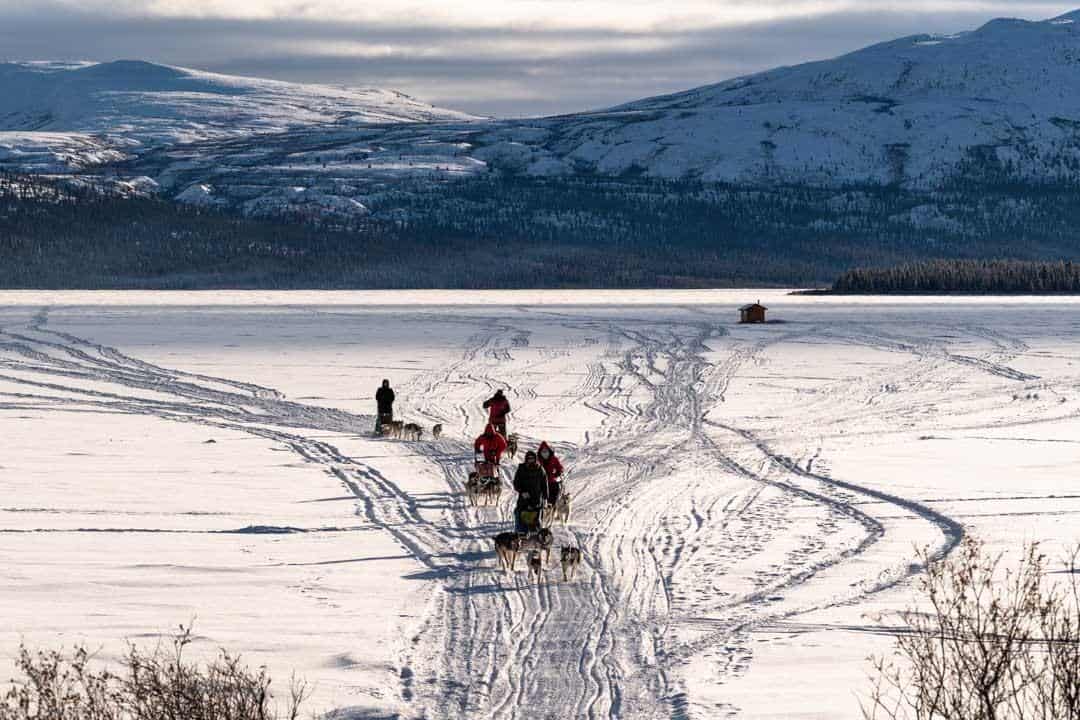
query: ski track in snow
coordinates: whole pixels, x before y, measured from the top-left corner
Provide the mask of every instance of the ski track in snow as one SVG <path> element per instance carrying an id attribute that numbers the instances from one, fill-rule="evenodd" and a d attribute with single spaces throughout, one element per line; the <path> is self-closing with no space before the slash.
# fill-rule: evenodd
<path id="1" fill-rule="evenodd" d="M 951 551 L 964 533 L 959 523 L 922 503 L 864 486 L 858 478 L 834 479 L 813 439 L 831 424 L 888 416 L 890 395 L 946 381 L 957 372 L 978 372 L 1025 384 L 1038 379 L 1009 365 L 1027 346 L 984 327 L 951 327 L 943 330 L 991 349 L 977 354 L 954 351 L 955 342 L 901 336 L 868 326 L 795 328 L 752 342 L 733 339 L 722 326 L 684 313 L 681 321 L 596 317 L 516 308 L 518 321 L 472 314 L 438 319 L 474 327 L 458 359 L 435 372 L 418 376 L 406 388 L 429 422 L 444 422 L 447 440 L 414 443 L 412 448 L 441 471 L 455 500 L 440 514 L 429 513 L 391 478 L 311 434 L 367 432 L 371 418 L 288 400 L 273 389 L 242 381 L 172 370 L 48 326 L 46 310 L 24 327 L 0 329 L 0 377 L 26 390 L 0 394 L 0 406 L 137 414 L 240 431 L 281 444 L 338 479 L 355 499 L 364 525 L 389 534 L 421 564 L 418 576 L 430 581 L 425 617 L 400 651 L 400 715 L 407 718 L 678 718 L 738 715 L 737 707 L 703 705 L 685 686 L 683 671 L 691 662 L 711 662 L 719 682 L 744 671 L 754 658 L 747 634 L 824 607 L 857 602 L 919 572 L 912 560 L 880 545 L 897 514 L 920 526 L 920 537 L 940 557 Z M 540 403 L 549 419 L 572 404 L 583 404 L 598 418 L 579 444 L 559 443 L 575 505 L 572 523 L 559 528 L 547 584 L 535 585 L 523 570 L 505 574 L 495 570 L 490 538 L 508 524 L 512 500 L 508 491 L 497 508 L 469 508 L 461 494 L 472 455 L 464 433 L 482 423 L 478 402 L 496 387 L 509 387 L 523 447 L 540 439 L 529 435 L 530 406 Z M 767 432 L 718 420 L 731 385 L 745 369 L 758 366 L 769 346 L 823 337 L 894 353 L 902 359 L 886 373 L 826 387 L 795 410 L 805 424 Z M 577 544 L 584 551 L 584 566 L 574 582 L 558 583 L 558 545 Z M 551 399 L 537 395 L 545 377 L 572 369 L 581 377 L 571 392 Z M 534 336 L 553 327 L 567 337 L 567 348 L 543 347 Z M 571 346 L 594 348 L 588 367 L 572 366 Z M 829 582 L 857 556 L 859 581 Z M 268 525 L 233 532 L 322 532 Z M 399 322 L 430 316 L 402 312 Z M 806 445 L 801 457 L 787 449 Z M 975 392 L 969 402 L 987 401 Z"/>

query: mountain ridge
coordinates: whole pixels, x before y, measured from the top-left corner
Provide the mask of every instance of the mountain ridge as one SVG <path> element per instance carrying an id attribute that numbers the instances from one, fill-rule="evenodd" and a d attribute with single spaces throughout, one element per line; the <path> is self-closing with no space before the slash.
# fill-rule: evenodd
<path id="1" fill-rule="evenodd" d="M 147 147 L 225 138 L 260 132 L 277 132 L 294 127 L 340 123 L 462 121 L 476 119 L 468 114 L 434 107 L 398 92 L 376 88 L 352 88 L 232 76 L 137 60 L 120 60 L 104 63 L 0 62 L 0 132 L 64 132 L 119 136 Z"/>
<path id="2" fill-rule="evenodd" d="M 96 166 L 155 185 L 164 197 L 262 214 L 302 210 L 303 214 L 341 216 L 396 212 L 391 198 L 417 183 L 441 183 L 485 176 L 644 178 L 753 186 L 799 185 L 840 189 L 863 185 L 930 190 L 958 182 L 1080 183 L 1080 96 L 1072 91 L 1080 77 L 1079 10 L 1046 20 L 995 19 L 971 31 L 947 35 L 918 34 L 879 43 L 834 58 L 785 67 L 583 113 L 515 120 L 480 119 L 427 106 L 389 91 L 361 91 L 238 78 L 131 61 L 61 70 L 39 69 L 37 75 L 65 72 L 75 80 L 100 76 L 122 90 L 99 90 L 113 102 L 127 98 L 141 111 L 88 113 L 85 123 L 67 122 L 59 115 L 24 113 L 24 127 L 11 121 L 0 98 L 0 166 L 94 174 Z M 161 91 L 173 103 L 158 113 L 154 99 L 119 81 L 131 75 L 152 74 L 158 82 L 181 90 Z M 208 85 L 222 91 L 189 105 L 193 90 Z M 84 133 L 66 145 L 61 130 Z M 250 95 L 262 102 L 245 106 Z"/>
<path id="3" fill-rule="evenodd" d="M 132 62 L 105 67 L 33 65 L 35 75 L 63 73 L 105 104 L 74 104 L 82 114 L 22 113 L 20 129 L 0 132 L 0 168 L 62 177 L 48 180 L 71 198 L 71 222 L 42 226 L 47 201 L 17 199 L 25 212 L 10 221 L 35 272 L 14 272 L 21 282 L 77 282 L 85 263 L 94 264 L 104 284 L 116 267 L 152 268 L 164 278 L 196 262 L 208 284 L 228 256 L 232 281 L 307 286 L 334 284 L 476 287 L 491 282 L 492 261 L 507 287 L 549 281 L 622 286 L 824 282 L 849 268 L 954 258 L 1080 259 L 1075 229 L 1080 223 L 1080 100 L 1072 91 L 1080 77 L 1080 11 L 1045 21 L 998 20 L 966 33 L 914 35 L 878 44 L 829 60 L 797 65 L 585 113 L 529 119 L 478 119 L 413 105 L 384 90 L 372 95 L 246 79 L 230 79 Z M 159 229 L 175 222 L 192 229 L 188 241 L 161 230 L 128 231 L 132 205 L 159 216 Z M 88 222 L 96 229 L 98 256 L 84 258 Z M 60 273 L 41 246 L 72 259 Z M 173 204 L 114 198 L 118 194 L 159 197 Z M 21 176 L 14 181 L 16 199 L 28 184 Z M 359 105 L 356 115 L 340 112 L 349 101 Z M 188 92 L 204 83 L 217 93 Z M 275 266 L 272 281 L 256 270 Z"/>

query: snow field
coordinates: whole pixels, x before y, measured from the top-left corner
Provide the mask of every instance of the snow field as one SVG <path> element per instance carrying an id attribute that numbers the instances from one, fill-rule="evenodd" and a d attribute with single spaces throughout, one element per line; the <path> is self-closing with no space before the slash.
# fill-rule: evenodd
<path id="1" fill-rule="evenodd" d="M 269 665 L 281 683 L 294 671 L 314 683 L 318 709 L 345 708 L 350 717 L 856 718 L 868 653 L 886 649 L 895 611 L 910 603 L 915 546 L 946 553 L 968 531 L 1007 551 L 1026 539 L 1044 539 L 1052 555 L 1075 538 L 1078 392 L 1075 311 L 1062 300 L 794 298 L 752 290 L 785 323 L 748 327 L 732 322 L 747 293 L 426 293 L 347 293 L 9 294 L 0 316 L 0 431 L 6 439 L 0 470 L 10 490 L 0 514 L 0 554 L 7 577 L 0 651 L 9 659 L 20 638 L 42 645 L 84 639 L 114 657 L 125 639 L 142 639 L 196 617 L 200 652 L 221 644 Z M 508 527 L 512 497 L 496 508 L 467 508 L 461 491 L 471 457 L 469 442 L 482 428 L 480 401 L 498 387 L 508 388 L 523 448 L 552 440 L 567 466 L 575 513 L 555 543 L 581 546 L 585 565 L 575 581 L 563 584 L 555 561 L 544 584 L 496 570 L 490 537 Z M 400 418 L 444 426 L 444 440 L 404 443 L 370 438 L 372 394 L 383 376 L 393 380 Z"/>

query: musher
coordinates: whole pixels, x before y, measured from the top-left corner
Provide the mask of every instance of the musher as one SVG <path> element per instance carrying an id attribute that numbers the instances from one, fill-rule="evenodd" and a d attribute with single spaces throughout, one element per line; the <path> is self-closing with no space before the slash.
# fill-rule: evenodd
<path id="1" fill-rule="evenodd" d="M 562 479 L 564 472 L 563 465 L 546 441 L 540 444 L 538 451 L 539 462 L 545 470 L 548 486 L 548 504 L 551 508 L 555 506 L 561 493 Z"/>
<path id="2" fill-rule="evenodd" d="M 384 423 L 389 423 L 393 421 L 393 405 L 395 398 L 395 393 L 391 388 L 389 379 L 383 379 L 381 385 L 376 392 L 375 397 L 377 404 L 377 413 L 375 431 L 377 436 L 382 434 L 382 427 Z"/>
<path id="3" fill-rule="evenodd" d="M 513 485 L 518 497 L 515 509 L 515 531 L 522 534 L 539 529 L 541 516 L 548 499 L 548 486 L 547 477 L 542 465 L 538 463 L 536 451 L 527 451 L 523 462 L 519 465 L 515 474 Z"/>
<path id="4" fill-rule="evenodd" d="M 489 410 L 489 421 L 504 438 L 507 436 L 506 421 L 506 417 L 511 411 L 511 407 L 509 402 L 501 389 L 495 391 L 494 396 L 483 402 L 482 407 Z"/>
<path id="5" fill-rule="evenodd" d="M 482 478 L 496 478 L 498 474 L 498 468 L 502 454 L 507 450 L 507 440 L 495 430 L 494 426 L 489 423 L 486 427 L 484 433 L 477 437 L 474 443 L 474 450 L 477 455 L 477 471 Z"/>

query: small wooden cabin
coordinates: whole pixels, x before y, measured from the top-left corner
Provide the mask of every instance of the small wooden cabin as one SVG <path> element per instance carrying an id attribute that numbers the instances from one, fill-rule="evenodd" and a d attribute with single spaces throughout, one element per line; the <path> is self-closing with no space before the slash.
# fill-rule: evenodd
<path id="1" fill-rule="evenodd" d="M 740 308 L 740 323 L 744 324 L 757 323 L 766 323 L 766 314 L 767 308 L 759 303 L 754 303 Z"/>

